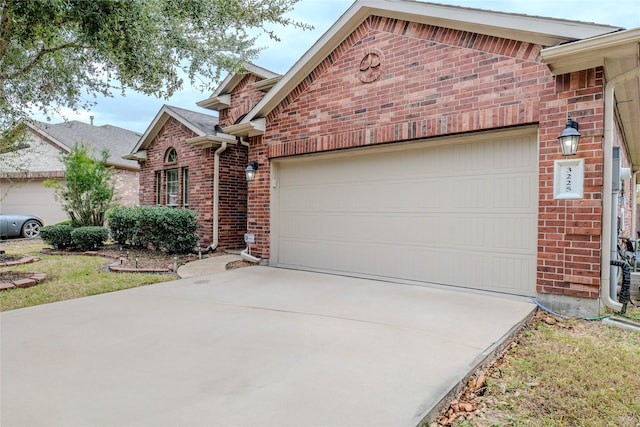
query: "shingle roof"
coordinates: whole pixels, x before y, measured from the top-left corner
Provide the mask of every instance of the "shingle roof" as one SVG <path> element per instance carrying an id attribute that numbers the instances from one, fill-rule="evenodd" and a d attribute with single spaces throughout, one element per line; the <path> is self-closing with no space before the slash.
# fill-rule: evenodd
<path id="1" fill-rule="evenodd" d="M 165 104 L 161 108 L 145 132 L 131 148 L 127 154 L 135 155 L 138 151 L 146 150 L 168 119 L 172 117 L 193 131 L 197 136 L 214 135 L 218 134 L 216 127 L 218 124 L 218 117 L 181 108 Z"/>
<path id="2" fill-rule="evenodd" d="M 189 110 L 169 105 L 165 105 L 166 108 L 182 118 L 184 120 L 190 123 L 195 127 L 201 129 L 203 134 L 216 134 L 215 126 L 218 124 L 218 117 Z"/>
<path id="3" fill-rule="evenodd" d="M 98 153 L 106 149 L 110 155 L 108 160 L 108 164 L 116 167 L 120 167 L 132 169 L 139 169 L 138 162 L 123 159 L 122 156 L 128 154 L 138 141 L 141 135 L 138 133 L 114 126 L 110 125 L 97 126 L 74 120 L 56 124 L 52 124 L 41 122 L 36 122 L 35 125 L 41 132 L 53 138 L 58 142 L 63 144 L 70 149 L 74 147 L 77 142 L 85 142 L 95 149 Z"/>

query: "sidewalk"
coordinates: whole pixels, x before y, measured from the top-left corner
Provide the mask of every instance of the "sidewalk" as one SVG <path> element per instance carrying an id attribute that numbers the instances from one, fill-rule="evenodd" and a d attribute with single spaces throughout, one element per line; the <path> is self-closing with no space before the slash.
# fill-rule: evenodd
<path id="1" fill-rule="evenodd" d="M 177 273 L 180 278 L 187 278 L 203 276 L 226 271 L 226 266 L 227 264 L 241 259 L 240 255 L 231 254 L 227 255 L 224 255 L 207 258 L 185 264 L 179 267 Z"/>

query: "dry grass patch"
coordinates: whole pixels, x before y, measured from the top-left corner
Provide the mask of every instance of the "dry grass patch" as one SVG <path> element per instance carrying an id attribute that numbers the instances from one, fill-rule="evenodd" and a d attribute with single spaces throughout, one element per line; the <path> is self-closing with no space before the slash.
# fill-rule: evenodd
<path id="1" fill-rule="evenodd" d="M 474 377 L 464 394 L 454 402 L 467 411 L 449 411 L 440 418 L 441 425 L 465 426 L 640 426 L 640 333 L 608 326 L 599 321 L 561 320 L 539 312 L 487 372 L 479 374 L 481 381 Z M 640 318 L 640 310 L 633 309 L 627 314 Z"/>

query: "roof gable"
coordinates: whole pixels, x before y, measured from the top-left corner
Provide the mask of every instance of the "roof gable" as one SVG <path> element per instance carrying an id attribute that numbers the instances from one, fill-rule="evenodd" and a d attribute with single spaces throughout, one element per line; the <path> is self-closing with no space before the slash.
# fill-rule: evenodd
<path id="1" fill-rule="evenodd" d="M 68 153 L 77 143 L 82 142 L 86 143 L 98 152 L 105 150 L 110 154 L 106 164 L 117 167 L 131 169 L 138 169 L 138 165 L 134 162 L 122 158 L 138 141 L 141 134 L 111 125 L 96 126 L 75 120 L 56 124 L 52 124 L 41 122 L 35 122 L 30 126 L 35 131 L 39 133 L 61 152 Z"/>
<path id="2" fill-rule="evenodd" d="M 195 133 L 198 136 L 204 136 L 216 133 L 216 127 L 218 123 L 218 118 L 214 116 L 180 108 L 164 104 L 159 111 L 143 135 L 138 141 L 134 148 L 126 154 L 134 154 L 139 151 L 144 150 L 150 145 L 167 121 L 171 118 L 173 118 Z M 131 156 L 126 157 L 131 159 Z"/>
<path id="3" fill-rule="evenodd" d="M 374 16 L 423 24 L 521 41 L 546 46 L 560 44 L 579 39 L 593 37 L 621 30 L 617 27 L 498 12 L 405 0 L 357 0 L 339 19 L 301 58 L 245 117 L 241 123 L 247 123 L 258 118 L 264 118 L 274 109 L 319 65 L 369 17 Z"/>
<path id="4" fill-rule="evenodd" d="M 243 79 L 248 74 L 252 74 L 258 77 L 260 81 L 266 81 L 265 85 L 270 88 L 281 76 L 264 68 L 255 65 L 250 63 L 244 63 L 242 71 L 228 75 L 213 93 L 210 97 L 204 100 L 197 102 L 198 106 L 209 109 L 216 110 L 229 107 L 230 101 L 230 94 Z"/>

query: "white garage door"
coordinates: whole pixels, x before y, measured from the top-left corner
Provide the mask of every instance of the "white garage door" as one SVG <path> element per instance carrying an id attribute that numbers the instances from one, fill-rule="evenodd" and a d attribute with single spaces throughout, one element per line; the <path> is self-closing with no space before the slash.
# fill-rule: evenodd
<path id="1" fill-rule="evenodd" d="M 530 131 L 526 134 L 500 134 L 459 138 L 454 143 L 444 140 L 438 145 L 425 142 L 336 154 L 284 160 L 274 163 L 274 187 L 272 205 L 272 262 L 278 266 L 451 285 L 523 295 L 535 295 L 538 175 L 537 164 L 537 136 Z"/>
<path id="2" fill-rule="evenodd" d="M 0 189 L 2 197 L 1 204 L 1 211 L 4 213 L 9 213 L 35 215 L 41 217 L 46 225 L 51 225 L 69 219 L 55 199 L 53 189 L 45 187 L 42 179 L 34 179 L 25 181 L 15 180 L 11 182 L 3 179 L 0 183 Z"/>

